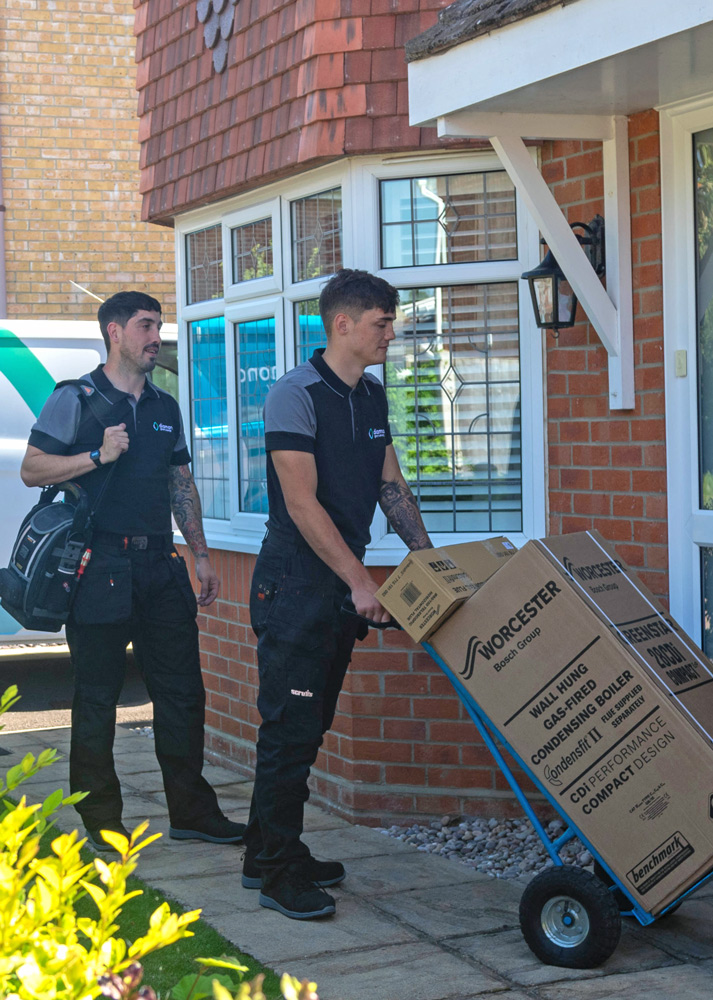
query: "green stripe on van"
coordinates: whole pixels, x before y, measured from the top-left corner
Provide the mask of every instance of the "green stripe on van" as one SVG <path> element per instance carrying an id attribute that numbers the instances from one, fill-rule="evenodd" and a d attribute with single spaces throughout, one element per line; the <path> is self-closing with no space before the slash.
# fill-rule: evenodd
<path id="1" fill-rule="evenodd" d="M 10 330 L 0 328 L 0 371 L 14 387 L 33 413 L 37 417 L 48 397 L 54 389 L 56 381 L 31 350 Z"/>

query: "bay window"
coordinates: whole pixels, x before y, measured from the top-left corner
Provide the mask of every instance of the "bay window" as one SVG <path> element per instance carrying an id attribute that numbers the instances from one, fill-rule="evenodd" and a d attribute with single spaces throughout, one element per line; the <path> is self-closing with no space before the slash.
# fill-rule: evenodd
<path id="1" fill-rule="evenodd" d="M 195 475 L 212 544 L 253 552 L 260 546 L 266 511 L 263 405 L 267 391 L 277 378 L 327 343 L 318 310 L 319 294 L 326 280 L 342 266 L 360 268 L 382 275 L 400 291 L 400 303 L 386 365 L 371 370 L 384 382 L 389 402 L 391 429 L 402 469 L 418 500 L 426 525 L 436 543 L 500 533 L 524 537 L 544 533 L 544 465 L 541 340 L 520 293 L 518 276 L 538 259 L 537 235 L 517 202 L 512 184 L 492 154 L 365 159 L 324 168 L 180 218 L 177 227 L 181 299 L 183 399 L 190 399 L 189 424 Z M 402 545 L 377 511 L 367 562 L 398 562 Z"/>

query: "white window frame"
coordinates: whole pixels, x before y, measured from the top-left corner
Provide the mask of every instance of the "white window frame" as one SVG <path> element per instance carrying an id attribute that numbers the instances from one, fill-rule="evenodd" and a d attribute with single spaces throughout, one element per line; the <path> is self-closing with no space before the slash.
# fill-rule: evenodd
<path id="1" fill-rule="evenodd" d="M 702 641 L 701 548 L 713 542 L 713 511 L 701 509 L 699 502 L 699 479 L 696 285 L 693 146 L 693 134 L 713 127 L 713 93 L 660 109 L 664 325 L 669 582 L 670 609 L 673 616 L 698 644 Z M 676 376 L 676 351 L 686 351 L 687 377 Z"/>
<path id="2" fill-rule="evenodd" d="M 517 199 L 517 259 L 454 265 L 439 265 L 380 269 L 379 180 L 401 177 L 434 176 L 504 169 L 494 152 L 470 152 L 357 158 L 318 168 L 302 175 L 176 218 L 176 247 L 179 326 L 179 383 L 187 435 L 191 433 L 188 360 L 188 322 L 218 315 L 225 316 L 230 441 L 237 435 L 237 403 L 234 322 L 265 317 L 264 306 L 270 301 L 275 311 L 278 373 L 295 365 L 294 303 L 318 297 L 327 277 L 297 282 L 292 280 L 291 202 L 340 186 L 342 191 L 342 254 L 344 267 L 358 267 L 380 275 L 396 287 L 440 286 L 515 281 L 540 259 L 539 234 L 521 202 Z M 526 288 L 519 285 L 523 531 L 507 534 L 516 545 L 546 533 L 546 477 L 543 339 L 535 324 Z M 280 241 L 281 275 L 275 267 L 275 296 L 252 298 L 259 280 L 233 284 L 230 228 L 267 217 L 266 206 L 279 217 L 279 230 L 273 220 L 273 260 Z M 224 273 L 224 298 L 186 305 L 185 236 L 218 222 L 223 222 Z M 237 448 L 231 448 L 230 463 L 231 520 L 205 522 L 208 544 L 219 549 L 257 553 L 264 533 L 265 515 L 239 513 L 236 502 L 238 487 Z M 372 526 L 372 540 L 364 561 L 369 565 L 397 565 L 407 550 L 399 537 L 387 530 L 387 520 L 378 508 Z M 433 544 L 440 545 L 493 536 L 494 532 L 477 533 L 432 533 Z M 381 368 L 369 369 L 381 379 Z"/>

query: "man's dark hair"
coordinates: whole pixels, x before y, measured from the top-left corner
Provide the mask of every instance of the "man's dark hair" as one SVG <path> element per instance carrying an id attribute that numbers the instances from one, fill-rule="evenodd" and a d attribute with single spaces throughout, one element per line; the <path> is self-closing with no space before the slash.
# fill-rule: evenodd
<path id="1" fill-rule="evenodd" d="M 122 291 L 115 294 L 101 304 L 98 310 L 97 317 L 108 354 L 110 349 L 110 342 L 108 332 L 108 324 L 117 321 L 123 328 L 134 314 L 141 310 L 161 313 L 161 305 L 156 299 L 141 291 Z"/>
<path id="2" fill-rule="evenodd" d="M 399 292 L 385 280 L 366 271 L 346 268 L 338 271 L 326 284 L 322 290 L 319 300 L 319 310 L 327 336 L 331 336 L 331 329 L 334 318 L 340 312 L 348 313 L 356 322 L 364 311 L 375 308 L 381 309 L 384 313 L 394 313 L 399 300 Z"/>

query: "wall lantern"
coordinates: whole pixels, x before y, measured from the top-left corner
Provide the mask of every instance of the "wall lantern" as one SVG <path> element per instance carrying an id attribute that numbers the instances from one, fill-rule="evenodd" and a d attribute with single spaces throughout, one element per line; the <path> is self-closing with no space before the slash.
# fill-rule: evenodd
<path id="1" fill-rule="evenodd" d="M 575 323 L 577 304 L 577 299 L 565 275 L 551 250 L 549 250 L 539 265 L 531 270 L 522 274 L 521 278 L 528 281 L 537 327 L 555 331 L 555 336 L 560 329 L 572 327 Z M 589 224 L 574 222 L 570 224 L 580 244 L 585 248 L 585 252 L 597 276 L 603 275 L 605 270 L 604 253 L 604 219 L 598 214 Z M 540 241 L 544 246 L 547 242 L 542 238 Z M 580 228 L 584 233 L 575 231 Z"/>

